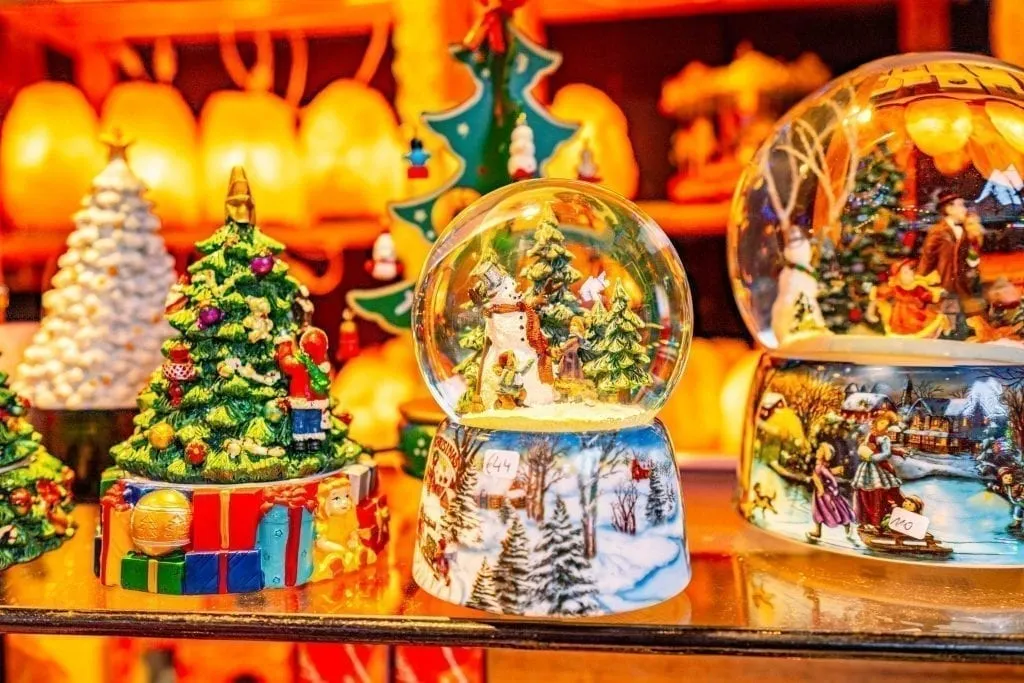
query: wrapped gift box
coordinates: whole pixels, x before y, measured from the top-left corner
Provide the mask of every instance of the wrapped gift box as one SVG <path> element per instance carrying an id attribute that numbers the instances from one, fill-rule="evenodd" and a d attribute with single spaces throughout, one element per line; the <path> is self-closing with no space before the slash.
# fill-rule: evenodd
<path id="1" fill-rule="evenodd" d="M 121 560 L 121 587 L 128 589 L 167 594 L 182 594 L 185 574 L 185 555 L 180 551 L 176 551 L 164 557 L 154 558 L 132 551 Z"/>
<path id="2" fill-rule="evenodd" d="M 239 593 L 257 591 L 263 587 L 263 577 L 259 550 L 224 550 L 226 551 L 189 552 L 184 555 L 184 594 L 194 594 Z"/>
<path id="3" fill-rule="evenodd" d="M 362 683 L 385 683 L 390 680 L 388 662 L 389 656 L 388 647 L 383 645 L 360 645 L 329 643 L 300 643 L 298 647 L 298 683 L 349 683 L 356 680 Z M 402 681 L 415 679 L 397 678 Z"/>
<path id="4" fill-rule="evenodd" d="M 258 527 L 257 536 L 260 551 L 264 585 L 268 587 L 296 586 L 307 583 L 313 575 L 313 548 L 314 534 L 312 510 L 316 508 L 316 485 L 272 488 L 265 492 L 263 507 L 264 513 Z"/>
<path id="5" fill-rule="evenodd" d="M 395 667 L 400 681 L 418 681 L 422 683 L 450 683 L 456 681 L 467 683 L 482 683 L 486 680 L 483 649 L 413 646 L 396 646 L 395 651 Z"/>
<path id="6" fill-rule="evenodd" d="M 106 469 L 101 473 L 99 495 L 101 499 L 112 486 L 121 479 L 128 475 L 128 472 L 118 467 L 111 467 Z"/>
<path id="7" fill-rule="evenodd" d="M 134 547 L 131 535 L 131 509 L 126 499 L 126 487 L 119 483 L 109 487 L 101 499 L 100 506 L 99 543 L 96 548 L 97 570 L 99 578 L 104 585 L 111 586 L 121 585 L 122 561 Z"/>
<path id="8" fill-rule="evenodd" d="M 348 476 L 351 486 L 351 494 L 354 503 L 358 504 L 373 494 L 376 489 L 377 476 L 376 465 L 371 461 L 364 461 L 360 463 L 346 466 L 340 471 Z"/>
<path id="9" fill-rule="evenodd" d="M 236 550 L 252 550 L 255 546 L 257 529 L 261 514 L 261 508 L 263 501 L 263 491 L 259 489 L 249 489 L 232 491 L 228 489 L 198 489 L 193 495 L 193 549 L 197 551 Z"/>
<path id="10" fill-rule="evenodd" d="M 382 553 L 389 540 L 390 512 L 387 503 L 387 495 L 380 495 L 365 500 L 358 505 L 356 511 L 359 524 L 359 537 L 364 546 L 370 549 L 376 554 Z"/>
<path id="11" fill-rule="evenodd" d="M 149 482 L 145 483 L 128 479 L 123 481 L 124 485 L 124 499 L 130 506 L 135 506 L 142 497 L 148 493 L 161 487 L 158 484 Z M 113 468 L 108 468 L 108 471 Z"/>

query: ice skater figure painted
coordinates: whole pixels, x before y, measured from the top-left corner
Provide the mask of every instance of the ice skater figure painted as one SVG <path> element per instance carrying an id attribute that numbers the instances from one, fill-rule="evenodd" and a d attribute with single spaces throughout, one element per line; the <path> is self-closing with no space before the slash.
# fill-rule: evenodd
<path id="1" fill-rule="evenodd" d="M 811 479 L 813 485 L 812 518 L 815 528 L 807 533 L 808 540 L 814 542 L 821 538 L 823 525 L 832 528 L 843 526 L 848 536 L 851 534 L 854 515 L 849 503 L 841 496 L 835 474 L 842 472 L 842 466 L 832 467 L 830 465 L 835 453 L 834 447 L 827 443 L 820 443 L 815 455 L 816 463 Z"/>
<path id="2" fill-rule="evenodd" d="M 523 387 L 520 405 L 531 407 L 553 403 L 557 397 L 552 387 L 553 375 L 547 340 L 542 332 L 538 313 L 523 298 L 513 277 L 491 258 L 484 258 L 470 274 L 479 278 L 477 286 L 472 291 L 477 304 L 483 304 L 483 314 L 485 318 L 483 361 L 480 368 L 479 393 L 482 404 L 488 409 L 502 401 L 502 373 L 501 358 L 510 351 L 519 368 L 518 379 Z"/>
<path id="3" fill-rule="evenodd" d="M 872 289 L 866 317 L 870 322 L 882 321 L 886 334 L 924 338 L 934 338 L 947 331 L 948 321 L 936 305 L 942 298 L 943 290 L 938 284 L 939 276 L 934 272 L 924 275 L 917 274 L 911 261 L 904 259 L 892 265 L 889 281 Z"/>
<path id="4" fill-rule="evenodd" d="M 903 496 L 900 489 L 902 482 L 896 474 L 891 461 L 892 455 L 891 442 L 887 434 L 888 428 L 897 420 L 894 414 L 884 413 L 874 419 L 869 433 L 861 443 L 858 449 L 859 461 L 852 484 L 855 492 L 854 510 L 856 519 L 863 530 L 875 533 L 883 531 L 882 522 L 885 515 L 894 507 L 902 504 Z"/>
<path id="5" fill-rule="evenodd" d="M 818 302 L 818 279 L 812 264 L 812 244 L 799 228 L 794 227 L 786 236 L 786 242 L 783 253 L 784 265 L 778 279 L 778 293 L 772 307 L 771 318 L 773 331 L 780 345 L 790 338 L 806 332 L 828 333 Z"/>
<path id="6" fill-rule="evenodd" d="M 998 483 L 996 487 L 998 491 L 1005 495 L 1011 506 L 1011 520 L 1007 528 L 1011 531 L 1020 533 L 1024 522 L 1024 484 L 1020 480 L 1019 473 L 1015 467 L 1001 467 L 997 473 Z"/>

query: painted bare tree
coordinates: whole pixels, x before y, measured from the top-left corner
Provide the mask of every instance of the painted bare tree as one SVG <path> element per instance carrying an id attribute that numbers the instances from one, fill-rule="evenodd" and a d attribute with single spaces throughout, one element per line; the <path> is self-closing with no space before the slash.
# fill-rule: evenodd
<path id="1" fill-rule="evenodd" d="M 620 484 L 615 490 L 615 499 L 612 504 L 613 519 L 612 523 L 614 528 L 618 531 L 632 535 L 636 535 L 636 510 L 639 494 L 639 486 L 631 479 Z"/>
<path id="2" fill-rule="evenodd" d="M 1024 387 L 1018 386 L 1005 386 L 1001 395 L 1007 414 L 1008 422 L 1013 440 L 1019 452 L 1024 453 Z"/>
<path id="3" fill-rule="evenodd" d="M 619 442 L 617 431 L 591 433 L 582 438 L 581 451 L 577 458 L 576 472 L 583 529 L 584 555 L 589 559 L 597 555 L 597 539 L 596 535 L 598 511 L 598 502 L 600 483 L 627 463 L 628 450 Z"/>
<path id="4" fill-rule="evenodd" d="M 826 229 L 830 234 L 838 230 L 840 217 L 854 188 L 859 161 L 857 134 L 857 109 L 854 105 L 855 89 L 851 84 L 839 90 L 819 105 L 806 111 L 783 127 L 772 148 L 761 156 L 761 174 L 764 179 L 769 201 L 778 219 L 778 231 L 788 243 L 797 217 L 797 211 L 811 205 L 799 203 L 802 195 L 814 188 L 825 202 Z"/>
<path id="5" fill-rule="evenodd" d="M 562 462 L 564 454 L 555 450 L 553 439 L 547 436 L 542 435 L 533 439 L 527 449 L 524 460 L 527 474 L 526 487 L 526 510 L 528 518 L 537 522 L 543 522 L 545 515 L 545 497 L 552 486 L 565 478 L 566 474 L 564 470 L 557 466 Z"/>

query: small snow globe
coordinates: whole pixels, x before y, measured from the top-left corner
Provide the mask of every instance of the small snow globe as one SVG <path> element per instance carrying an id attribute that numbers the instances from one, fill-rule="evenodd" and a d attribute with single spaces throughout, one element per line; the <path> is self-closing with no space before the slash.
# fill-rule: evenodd
<path id="1" fill-rule="evenodd" d="M 801 103 L 780 120 L 746 170 L 734 197 L 729 226 L 729 268 L 739 308 L 754 338 L 768 350 L 756 378 L 740 470 L 740 507 L 747 520 L 774 533 L 834 551 L 903 561 L 990 566 L 1024 566 L 1024 424 L 1017 417 L 1024 402 L 1024 180 L 1024 70 L 983 56 L 934 52 L 875 61 L 837 79 Z"/>
<path id="2" fill-rule="evenodd" d="M 672 449 L 665 428 L 654 418 L 683 372 L 693 321 L 688 285 L 679 257 L 663 231 L 635 205 L 608 190 L 586 182 L 546 179 L 521 181 L 482 197 L 456 216 L 429 253 L 413 302 L 413 330 L 420 367 L 433 394 L 447 415 L 432 441 L 424 478 L 414 575 L 420 586 L 435 596 L 464 605 L 507 614 L 567 616 L 620 612 L 657 604 L 679 593 L 690 579 L 682 507 Z"/>

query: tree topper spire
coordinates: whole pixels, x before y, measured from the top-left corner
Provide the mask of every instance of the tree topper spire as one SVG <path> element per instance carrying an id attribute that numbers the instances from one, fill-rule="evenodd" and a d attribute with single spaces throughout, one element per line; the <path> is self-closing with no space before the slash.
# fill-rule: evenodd
<path id="1" fill-rule="evenodd" d="M 237 223 L 255 224 L 255 209 L 245 171 L 241 166 L 236 166 L 232 168 L 229 184 L 228 193 L 225 204 L 226 217 Z"/>
<path id="2" fill-rule="evenodd" d="M 128 147 L 134 144 L 134 140 L 124 137 L 122 130 L 118 127 L 114 127 L 110 132 L 102 135 L 100 140 L 108 149 L 108 163 L 117 159 L 126 160 L 126 151 Z"/>

